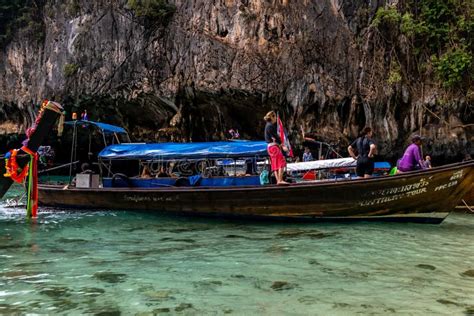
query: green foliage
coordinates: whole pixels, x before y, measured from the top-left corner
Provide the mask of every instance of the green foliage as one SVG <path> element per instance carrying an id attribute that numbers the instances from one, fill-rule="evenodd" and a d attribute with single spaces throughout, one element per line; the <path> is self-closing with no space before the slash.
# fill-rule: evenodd
<path id="1" fill-rule="evenodd" d="M 458 48 L 452 51 L 445 52 L 440 58 L 433 58 L 433 60 L 438 77 L 442 80 L 443 85 L 447 88 L 452 88 L 460 85 L 468 74 L 473 62 L 473 58 L 472 53 L 467 52 L 465 48 Z"/>
<path id="2" fill-rule="evenodd" d="M 13 37 L 15 32 L 22 31 L 24 35 L 30 36 L 35 41 L 43 41 L 45 35 L 44 26 L 42 21 L 41 8 L 42 1 L 24 0 L 0 0 L 0 48 L 5 46 L 10 42 Z"/>
<path id="3" fill-rule="evenodd" d="M 395 63 L 392 63 L 390 70 L 388 80 L 387 78 L 387 83 L 391 85 L 398 83 L 400 83 L 402 80 L 401 70 L 399 65 Z"/>
<path id="4" fill-rule="evenodd" d="M 73 17 L 79 14 L 80 10 L 80 5 L 78 1 L 79 0 L 72 0 L 72 1 L 68 3 L 67 7 L 67 11 L 69 15 L 73 16 Z"/>
<path id="5" fill-rule="evenodd" d="M 143 17 L 147 18 L 151 20 L 158 20 L 164 23 L 168 22 L 168 21 L 175 12 L 176 8 L 173 4 L 169 4 L 166 0 L 128 0 L 127 5 L 138 17 Z"/>
<path id="6" fill-rule="evenodd" d="M 384 7 L 380 7 L 377 11 L 374 19 L 372 23 L 373 26 L 377 27 L 381 27 L 384 25 L 390 25 L 394 26 L 398 25 L 401 19 L 401 16 L 396 7 L 389 6 L 391 7 L 386 8 Z"/>
<path id="7" fill-rule="evenodd" d="M 395 47 L 401 43 L 396 40 L 399 35 L 403 35 L 409 40 L 410 49 L 403 59 L 415 59 L 411 64 L 416 64 L 420 76 L 429 75 L 430 69 L 434 70 L 436 77 L 445 88 L 459 88 L 467 90 L 474 80 L 473 66 L 474 62 L 474 1 L 454 0 L 406 0 L 400 1 L 397 7 L 389 6 L 378 10 L 373 21 L 372 25 L 382 32 L 384 40 L 398 52 L 406 51 L 406 47 Z M 389 81 L 397 80 L 396 71 L 390 70 Z"/>
<path id="8" fill-rule="evenodd" d="M 428 33 L 428 29 L 425 24 L 424 21 L 416 21 L 411 13 L 405 13 L 401 18 L 401 22 L 400 29 L 402 33 L 410 37 L 417 36 Z"/>
<path id="9" fill-rule="evenodd" d="M 441 49 L 448 43 L 451 34 L 455 33 L 453 26 L 461 15 L 458 16 L 456 10 L 457 5 L 454 3 L 458 0 L 425 0 L 421 2 L 421 9 L 420 20 L 425 23 L 427 32 L 425 34 L 427 46 L 434 51 Z"/>
<path id="10" fill-rule="evenodd" d="M 79 66 L 76 64 L 65 64 L 65 65 L 63 69 L 64 76 L 68 78 L 71 77 L 77 73 L 79 69 Z"/>

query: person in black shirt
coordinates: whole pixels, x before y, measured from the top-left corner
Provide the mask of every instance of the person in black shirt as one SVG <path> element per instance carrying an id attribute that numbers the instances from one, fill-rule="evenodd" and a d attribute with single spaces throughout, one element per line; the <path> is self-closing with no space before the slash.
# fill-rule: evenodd
<path id="1" fill-rule="evenodd" d="M 372 141 L 373 132 L 371 127 L 365 127 L 362 132 L 361 136 L 358 138 L 348 147 L 348 151 L 351 157 L 357 160 L 356 173 L 358 177 L 362 177 L 367 178 L 372 176 L 374 169 L 374 156 L 376 152 L 376 146 L 373 140 Z M 357 157 L 356 155 L 354 150 L 358 151 L 357 152 Z"/>
<path id="2" fill-rule="evenodd" d="M 277 117 L 275 111 L 270 111 L 265 115 L 264 120 L 267 122 L 265 128 L 265 139 L 268 144 L 267 146 L 267 150 L 270 157 L 271 164 L 271 168 L 275 175 L 278 185 L 284 185 L 288 183 L 283 180 L 284 176 L 284 169 L 286 166 L 286 160 L 281 150 L 287 150 L 285 146 L 282 146 L 280 137 L 277 132 Z"/>

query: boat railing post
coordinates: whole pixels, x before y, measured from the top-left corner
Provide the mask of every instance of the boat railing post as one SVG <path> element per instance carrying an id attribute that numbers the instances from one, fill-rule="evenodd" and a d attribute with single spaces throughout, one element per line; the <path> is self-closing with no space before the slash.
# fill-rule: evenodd
<path id="1" fill-rule="evenodd" d="M 73 130 L 73 134 L 71 148 L 71 155 L 69 173 L 69 184 L 71 184 L 72 180 L 72 173 L 74 157 L 75 149 L 76 138 L 77 126 L 77 121 L 74 122 Z"/>
<path id="2" fill-rule="evenodd" d="M 109 166 L 101 159 L 100 165 L 105 168 L 108 172 L 107 173 L 107 177 L 110 177 L 111 173 L 111 169 L 110 164 L 111 164 L 111 160 L 109 158 Z M 104 176 L 102 173 L 102 177 Z"/>
<path id="3" fill-rule="evenodd" d="M 106 137 L 104 132 L 102 130 L 102 134 L 104 142 L 104 146 L 107 147 L 108 146 L 107 143 Z"/>
<path id="4" fill-rule="evenodd" d="M 88 155 L 88 160 L 91 161 L 92 161 L 92 136 L 90 130 L 89 132 L 89 142 L 88 153 L 87 157 Z"/>
<path id="5" fill-rule="evenodd" d="M 318 154 L 318 160 L 321 159 L 322 155 L 322 149 L 323 151 L 322 146 L 323 145 L 321 141 L 320 144 Z"/>
<path id="6" fill-rule="evenodd" d="M 99 174 L 102 179 L 102 160 L 99 156 L 98 160 L 99 170 Z"/>

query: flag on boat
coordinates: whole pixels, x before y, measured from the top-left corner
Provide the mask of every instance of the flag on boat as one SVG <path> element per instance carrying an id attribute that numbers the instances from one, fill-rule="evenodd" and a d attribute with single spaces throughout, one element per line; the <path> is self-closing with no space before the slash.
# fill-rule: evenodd
<path id="1" fill-rule="evenodd" d="M 282 122 L 278 115 L 277 116 L 277 132 L 280 137 L 281 143 L 283 145 L 288 149 L 287 153 L 289 157 L 294 157 L 290 142 L 289 141 L 287 133 L 283 126 Z"/>

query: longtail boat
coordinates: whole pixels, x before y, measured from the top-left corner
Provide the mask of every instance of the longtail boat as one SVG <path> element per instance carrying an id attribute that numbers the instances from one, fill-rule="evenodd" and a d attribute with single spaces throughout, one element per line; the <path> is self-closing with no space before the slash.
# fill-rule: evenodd
<path id="1" fill-rule="evenodd" d="M 17 157 L 18 155 L 17 162 L 19 169 L 25 168 L 29 160 L 30 160 L 29 155 L 36 152 L 49 133 L 50 133 L 58 118 L 61 114 L 63 110 L 62 106 L 56 102 L 45 100 L 42 104 L 34 124 L 27 131 L 28 138 L 24 141 L 24 146 L 18 150 Z M 9 176 L 2 176 L 5 170 L 5 163 L 6 165 L 5 155 L 0 158 L 0 169 L 2 172 L 0 175 L 0 197 L 1 199 L 11 186 L 13 182 L 12 178 Z"/>
<path id="2" fill-rule="evenodd" d="M 183 144 L 172 143 L 156 144 L 115 144 L 107 147 L 99 154 L 101 182 L 96 187 L 88 186 L 39 185 L 39 200 L 41 205 L 55 208 L 109 210 L 130 210 L 154 213 L 265 219 L 333 221 L 373 220 L 380 221 L 399 221 L 429 223 L 441 223 L 459 203 L 464 195 L 472 189 L 474 177 L 474 161 L 470 161 L 442 166 L 427 170 L 414 171 L 392 176 L 383 176 L 364 179 L 324 179 L 319 181 L 299 182 L 284 186 L 268 184 L 260 185 L 258 173 L 238 176 L 238 172 L 214 175 L 209 170 L 222 169 L 238 170 L 238 160 L 241 165 L 259 166 L 266 158 L 266 144 L 262 142 L 212 142 Z M 136 170 L 138 174 L 143 166 L 157 164 L 168 166 L 171 159 L 184 160 L 188 166 L 206 166 L 195 174 L 157 178 L 153 176 L 142 178 L 114 172 L 114 168 L 127 166 L 129 170 Z"/>

